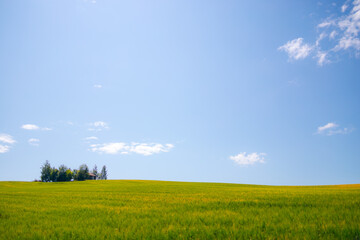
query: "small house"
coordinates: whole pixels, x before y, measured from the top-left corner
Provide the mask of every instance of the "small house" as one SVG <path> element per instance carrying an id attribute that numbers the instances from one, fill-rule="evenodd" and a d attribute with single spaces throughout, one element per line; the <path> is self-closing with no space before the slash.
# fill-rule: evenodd
<path id="1" fill-rule="evenodd" d="M 96 175 L 92 173 L 87 174 L 89 175 L 88 180 L 96 180 Z"/>

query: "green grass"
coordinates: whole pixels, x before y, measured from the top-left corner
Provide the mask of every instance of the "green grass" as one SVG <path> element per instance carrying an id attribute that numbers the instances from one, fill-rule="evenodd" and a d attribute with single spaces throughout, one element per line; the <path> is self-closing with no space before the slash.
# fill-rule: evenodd
<path id="1" fill-rule="evenodd" d="M 305 187 L 264 186 L 232 184 L 170 182 L 154 181 L 109 181 L 95 181 L 56 183 L 16 182 L 0 182 L 0 239 L 360 239 L 360 185 L 348 185 Z"/>

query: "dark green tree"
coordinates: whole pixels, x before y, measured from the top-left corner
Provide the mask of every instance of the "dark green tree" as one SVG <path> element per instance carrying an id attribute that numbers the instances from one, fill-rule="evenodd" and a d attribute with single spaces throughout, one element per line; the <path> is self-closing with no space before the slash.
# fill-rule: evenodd
<path id="1" fill-rule="evenodd" d="M 51 180 L 51 166 L 48 160 L 46 160 L 46 162 L 42 165 L 41 170 L 41 181 L 44 182 L 50 182 Z"/>
<path id="2" fill-rule="evenodd" d="M 102 168 L 100 175 L 100 179 L 105 180 L 107 180 L 107 170 L 105 164 Z"/>
<path id="3" fill-rule="evenodd" d="M 53 167 L 51 170 L 50 179 L 52 182 L 57 182 L 58 180 L 59 174 L 59 170 L 57 168 Z"/>
<path id="4" fill-rule="evenodd" d="M 57 181 L 62 182 L 66 181 L 67 177 L 66 179 L 66 172 L 68 169 L 65 165 L 61 165 L 59 168 L 58 178 Z"/>
<path id="5" fill-rule="evenodd" d="M 77 171 L 77 169 L 72 170 L 64 165 L 60 165 L 59 169 L 52 167 L 51 166 L 48 160 L 46 160 L 46 161 L 41 167 L 41 181 L 44 182 L 57 182 L 70 181 L 73 179 L 78 181 L 82 181 L 88 179 L 89 179 L 89 169 L 87 165 L 86 164 L 82 164 Z M 105 180 L 107 179 L 107 170 L 105 164 L 103 167 L 100 173 L 99 173 L 96 164 L 91 172 L 96 176 L 96 179 L 100 179 Z"/>
<path id="6" fill-rule="evenodd" d="M 89 178 L 89 169 L 87 165 L 86 164 L 82 164 L 79 168 L 79 169 L 76 174 L 75 179 L 75 180 L 82 181 L 83 181 Z"/>
<path id="7" fill-rule="evenodd" d="M 97 165 L 95 165 L 92 171 L 92 172 L 95 176 L 95 180 L 99 178 L 99 173 L 98 172 Z"/>
<path id="8" fill-rule="evenodd" d="M 71 181 L 73 178 L 73 173 L 70 168 L 66 170 L 66 181 Z"/>
<path id="9" fill-rule="evenodd" d="M 75 180 L 77 180 L 77 174 L 78 170 L 76 169 L 75 168 L 72 172 L 72 178 Z"/>

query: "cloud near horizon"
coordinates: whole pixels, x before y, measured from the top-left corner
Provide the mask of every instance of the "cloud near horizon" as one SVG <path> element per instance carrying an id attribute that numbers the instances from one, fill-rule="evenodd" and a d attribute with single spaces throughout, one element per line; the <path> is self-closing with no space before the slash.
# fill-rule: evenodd
<path id="1" fill-rule="evenodd" d="M 134 142 L 129 144 L 130 143 L 120 142 L 114 142 L 114 143 L 92 144 L 91 143 L 89 151 L 108 154 L 127 154 L 134 153 L 139 154 L 145 156 L 149 156 L 155 154 L 157 154 L 163 152 L 169 152 L 174 146 L 173 144 L 169 144 L 149 143 L 138 143 Z"/>
<path id="2" fill-rule="evenodd" d="M 107 123 L 102 121 L 97 121 L 89 124 L 90 126 L 91 127 L 87 129 L 90 131 L 101 131 L 107 129 L 109 129 L 109 127 Z"/>
<path id="3" fill-rule="evenodd" d="M 11 147 L 10 145 L 15 144 L 13 143 L 17 143 L 16 142 L 11 135 L 2 133 L 1 135 L 0 133 L 0 142 L 3 144 L 0 144 L 0 153 L 5 153 L 9 151 Z"/>
<path id="4" fill-rule="evenodd" d="M 39 146 L 39 144 L 40 140 L 36 138 L 30 138 L 28 141 L 29 144 L 33 146 Z"/>
<path id="5" fill-rule="evenodd" d="M 95 136 L 89 136 L 91 137 L 86 137 L 85 140 L 97 140 L 99 139 Z"/>
<path id="6" fill-rule="evenodd" d="M 44 127 L 40 128 L 40 127 L 34 124 L 25 124 L 21 126 L 22 129 L 29 130 L 37 130 L 50 131 L 53 129 L 46 127 Z"/>
<path id="7" fill-rule="evenodd" d="M 32 124 L 25 124 L 20 127 L 26 130 L 37 130 L 40 128 L 36 125 Z"/>
<path id="8" fill-rule="evenodd" d="M 252 165 L 256 163 L 265 163 L 265 161 L 264 156 L 267 154 L 263 153 L 255 153 L 257 152 L 246 154 L 248 153 L 244 152 L 242 153 L 238 153 L 240 154 L 233 156 L 228 157 L 236 163 L 236 164 L 244 166 L 247 165 Z"/>
<path id="9" fill-rule="evenodd" d="M 303 38 L 299 38 L 289 41 L 277 49 L 280 51 L 284 51 L 289 55 L 289 59 L 298 60 L 303 59 L 311 55 L 317 60 L 317 64 L 320 66 L 331 62 L 331 57 L 337 54 L 337 52 L 346 50 L 354 52 L 356 57 L 360 57 L 360 40 L 359 36 L 360 30 L 360 0 L 353 0 L 351 9 L 347 1 L 340 7 L 341 16 L 335 18 L 333 17 L 329 17 L 317 25 L 317 29 L 321 31 L 316 38 L 316 42 L 313 44 L 309 44 L 303 43 Z M 329 47 L 323 50 L 321 42 L 327 39 Z"/>

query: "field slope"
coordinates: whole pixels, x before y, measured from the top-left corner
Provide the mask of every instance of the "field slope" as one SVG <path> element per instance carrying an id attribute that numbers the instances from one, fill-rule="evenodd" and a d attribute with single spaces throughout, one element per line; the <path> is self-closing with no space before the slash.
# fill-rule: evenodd
<path id="1" fill-rule="evenodd" d="M 347 185 L 304 187 L 284 187 L 231 184 L 170 182 L 156 181 L 109 181 L 95 181 L 56 183 L 16 182 L 0 182 L 0 239 L 360 239 L 360 185 Z"/>

